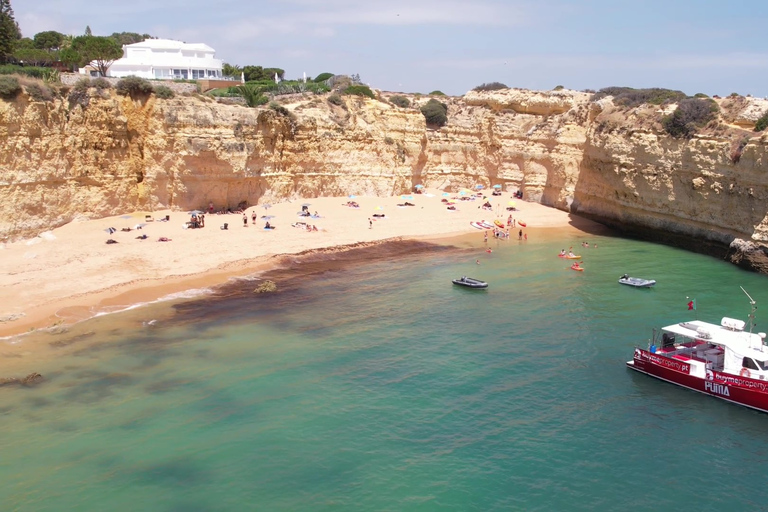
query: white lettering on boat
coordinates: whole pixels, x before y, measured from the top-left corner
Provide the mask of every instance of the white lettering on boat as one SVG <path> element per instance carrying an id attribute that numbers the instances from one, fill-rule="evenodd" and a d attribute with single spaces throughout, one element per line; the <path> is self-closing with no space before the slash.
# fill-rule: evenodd
<path id="1" fill-rule="evenodd" d="M 705 384 L 705 391 L 709 391 L 709 392 L 725 396 L 730 396 L 730 394 L 728 386 L 721 384 L 707 381 Z"/>
<path id="2" fill-rule="evenodd" d="M 746 379 L 721 373 L 716 373 L 715 380 L 723 381 L 724 383 L 733 385 L 744 388 L 750 388 L 764 392 L 768 391 L 768 388 L 765 383 L 749 379 Z"/>
<path id="3" fill-rule="evenodd" d="M 687 374 L 690 370 L 690 365 L 686 363 L 682 363 L 674 359 L 664 357 L 660 357 L 643 350 L 636 350 L 635 357 L 637 359 L 646 359 L 654 364 L 676 370 Z M 637 356 L 639 351 L 639 357 Z"/>

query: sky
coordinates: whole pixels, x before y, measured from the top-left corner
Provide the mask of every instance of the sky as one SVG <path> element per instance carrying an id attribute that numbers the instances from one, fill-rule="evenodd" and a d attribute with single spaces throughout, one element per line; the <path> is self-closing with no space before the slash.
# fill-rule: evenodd
<path id="1" fill-rule="evenodd" d="M 428 93 L 438 89 L 450 95 L 460 95 L 485 82 L 501 82 L 510 87 L 545 90 L 561 85 L 574 90 L 597 89 L 610 86 L 657 87 L 724 96 L 733 92 L 768 98 L 768 44 L 764 41 L 768 19 L 768 0 L 582 0 L 578 1 L 554 0 L 272 0 L 10 0 L 16 19 L 25 38 L 47 29 L 80 36 L 89 25 L 94 35 L 108 35 L 114 32 L 134 32 L 192 43 L 204 43 L 216 49 L 216 57 L 230 64 L 283 68 L 287 79 L 313 77 L 321 73 L 357 74 L 370 86 L 387 91 Z"/>

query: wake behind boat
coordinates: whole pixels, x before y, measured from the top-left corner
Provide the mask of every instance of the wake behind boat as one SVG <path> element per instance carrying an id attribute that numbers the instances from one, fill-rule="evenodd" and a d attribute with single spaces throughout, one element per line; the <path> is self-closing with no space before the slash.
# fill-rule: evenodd
<path id="1" fill-rule="evenodd" d="M 723 317 L 719 325 L 697 320 L 669 325 L 655 332 L 647 349 L 635 348 L 633 360 L 626 362 L 627 367 L 667 382 L 761 411 L 768 412 L 768 348 L 764 344 L 766 334 L 762 332 L 756 334 L 752 333 L 755 303 L 751 298 L 750 331 L 744 331 L 745 323 L 740 320 Z"/>
<path id="2" fill-rule="evenodd" d="M 464 276 L 460 278 L 451 280 L 453 284 L 470 288 L 481 289 L 488 287 L 488 283 L 480 280 Z"/>
<path id="3" fill-rule="evenodd" d="M 631 277 L 625 274 L 619 278 L 618 283 L 622 284 L 635 287 L 648 288 L 654 286 L 657 282 L 654 280 L 650 280 L 641 278 Z"/>

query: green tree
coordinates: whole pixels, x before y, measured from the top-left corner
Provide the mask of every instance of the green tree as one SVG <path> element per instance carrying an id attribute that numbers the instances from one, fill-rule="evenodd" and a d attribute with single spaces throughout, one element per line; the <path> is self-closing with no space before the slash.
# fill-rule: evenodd
<path id="1" fill-rule="evenodd" d="M 64 34 L 54 31 L 46 31 L 35 34 L 33 42 L 36 49 L 52 51 L 58 51 L 62 46 L 64 39 Z"/>
<path id="2" fill-rule="evenodd" d="M 7 62 L 12 55 L 18 41 L 21 37 L 21 33 L 18 25 L 14 17 L 14 13 L 9 0 L 0 0 L 0 61 Z"/>
<path id="3" fill-rule="evenodd" d="M 89 25 L 87 25 L 85 29 L 84 35 L 87 36 L 91 36 L 93 35 L 91 29 Z"/>
<path id="4" fill-rule="evenodd" d="M 227 63 L 223 63 L 222 68 L 222 73 L 224 76 L 228 76 L 232 77 L 239 78 L 243 70 L 240 66 Z"/>
<path id="5" fill-rule="evenodd" d="M 264 68 L 261 66 L 254 66 L 248 65 L 241 68 L 247 82 L 254 81 L 274 81 L 275 73 L 281 81 L 284 77 L 285 70 L 278 68 Z"/>
<path id="6" fill-rule="evenodd" d="M 119 33 L 115 32 L 108 37 L 110 37 L 118 42 L 121 46 L 131 44 L 142 42 L 148 39 L 152 39 L 152 36 L 148 34 L 141 34 L 130 32 L 121 32 Z"/>
<path id="7" fill-rule="evenodd" d="M 35 47 L 34 42 L 31 38 L 25 37 L 23 37 L 16 41 L 15 49 L 19 50 L 20 49 L 34 49 Z"/>
<path id="8" fill-rule="evenodd" d="M 64 64 L 74 70 L 81 62 L 81 56 L 71 45 L 61 50 L 58 55 L 59 60 Z"/>
<path id="9" fill-rule="evenodd" d="M 121 45 L 115 40 L 109 37 L 91 36 L 78 36 L 73 40 L 71 48 L 80 56 L 78 64 L 83 64 L 91 62 L 95 64 L 99 72 L 100 76 L 106 76 L 108 69 L 114 61 L 122 57 L 123 53 Z"/>
<path id="10" fill-rule="evenodd" d="M 39 66 L 51 63 L 55 60 L 55 54 L 46 50 L 38 49 L 20 49 L 13 52 L 13 57 L 20 62 L 26 65 Z"/>

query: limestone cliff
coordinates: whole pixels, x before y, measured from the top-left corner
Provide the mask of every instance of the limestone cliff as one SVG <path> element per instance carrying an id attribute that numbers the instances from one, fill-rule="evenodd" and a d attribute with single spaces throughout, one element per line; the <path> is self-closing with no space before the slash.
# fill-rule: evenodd
<path id="1" fill-rule="evenodd" d="M 734 262 L 766 272 L 768 235 L 768 149 L 765 137 L 746 131 L 768 106 L 749 99 L 721 100 L 722 116 L 718 126 L 690 140 L 672 139 L 661 130 L 659 107 L 619 108 L 608 97 L 594 103 L 589 94 L 566 90 L 541 92 L 511 89 L 484 93 L 471 92 L 462 98 L 443 98 L 448 107 L 449 124 L 437 130 L 427 126 L 417 107 L 429 98 L 411 97 L 414 107 L 399 108 L 386 101 L 387 93 L 374 100 L 346 96 L 342 105 L 333 105 L 322 96 L 295 97 L 284 103 L 288 111 L 220 104 L 200 95 L 163 100 L 153 96 L 133 98 L 91 90 L 89 101 L 72 104 L 63 98 L 50 102 L 34 101 L 24 93 L 13 101 L 0 101 L 0 238 L 28 237 L 83 216 L 104 216 L 139 210 L 204 208 L 212 201 L 217 208 L 297 197 L 356 194 L 389 195 L 408 192 L 417 184 L 452 190 L 478 183 L 522 190 L 526 199 L 587 216 L 620 229 L 660 239 L 674 239 L 692 249 L 723 255 L 730 249 Z"/>

